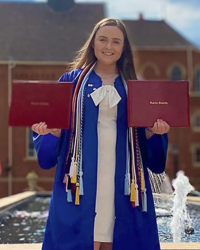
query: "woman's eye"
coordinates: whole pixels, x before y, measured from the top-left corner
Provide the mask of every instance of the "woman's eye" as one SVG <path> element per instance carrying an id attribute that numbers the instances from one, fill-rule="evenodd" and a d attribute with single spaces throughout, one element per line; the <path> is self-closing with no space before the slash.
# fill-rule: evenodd
<path id="1" fill-rule="evenodd" d="M 115 44 L 119 44 L 121 42 L 117 41 L 114 41 Z"/>

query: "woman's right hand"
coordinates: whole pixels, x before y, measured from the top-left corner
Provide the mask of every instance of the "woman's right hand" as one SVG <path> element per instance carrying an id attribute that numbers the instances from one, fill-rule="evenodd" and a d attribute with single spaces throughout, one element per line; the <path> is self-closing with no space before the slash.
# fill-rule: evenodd
<path id="1" fill-rule="evenodd" d="M 52 129 L 53 128 L 48 128 L 46 123 L 45 122 L 41 122 L 39 123 L 33 124 L 31 128 L 32 130 L 38 134 L 42 135 L 46 135 L 46 134 L 50 133 L 58 137 L 60 137 L 61 131 L 61 129 L 54 128 Z"/>

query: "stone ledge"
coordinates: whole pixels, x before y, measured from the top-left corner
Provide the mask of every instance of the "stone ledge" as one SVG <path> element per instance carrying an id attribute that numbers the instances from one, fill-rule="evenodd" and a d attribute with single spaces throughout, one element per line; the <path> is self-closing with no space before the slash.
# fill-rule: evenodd
<path id="1" fill-rule="evenodd" d="M 187 202 L 190 203 L 196 203 L 200 205 L 200 197 L 194 196 L 187 196 Z M 164 198 L 169 199 L 174 197 L 174 195 L 172 194 L 167 194 L 163 193 L 159 194 L 157 193 L 153 193 L 153 196 L 159 198 Z"/>
<path id="2" fill-rule="evenodd" d="M 200 248 L 200 243 L 161 243 L 161 249 L 164 250 L 199 250 Z M 42 244 L 0 244 L 0 250 L 41 250 L 41 248 Z"/>
<path id="3" fill-rule="evenodd" d="M 200 242 L 196 243 L 161 243 L 161 249 L 164 250 L 199 250 L 200 248 Z"/>
<path id="4" fill-rule="evenodd" d="M 0 250 L 41 250 L 42 244 L 0 244 Z"/>
<path id="5" fill-rule="evenodd" d="M 28 191 L 24 192 L 13 195 L 6 197 L 0 199 L 0 208 L 3 208 L 10 205 L 15 203 L 16 202 L 20 201 L 36 194 L 36 192 L 34 191 Z"/>

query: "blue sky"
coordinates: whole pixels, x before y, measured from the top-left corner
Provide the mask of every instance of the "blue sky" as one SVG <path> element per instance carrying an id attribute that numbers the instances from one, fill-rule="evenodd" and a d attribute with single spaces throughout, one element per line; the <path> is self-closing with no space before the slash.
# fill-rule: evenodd
<path id="1" fill-rule="evenodd" d="M 138 19 L 139 13 L 143 13 L 144 19 L 151 20 L 159 20 L 164 19 L 168 24 L 182 35 L 188 40 L 200 48 L 200 0 L 75 0 L 75 2 L 80 3 L 105 3 L 106 11 L 108 17 L 123 19 Z M 45 2 L 48 0 L 3 0 L 6 1 L 21 1 L 28 2 L 26 1 L 34 2 Z"/>

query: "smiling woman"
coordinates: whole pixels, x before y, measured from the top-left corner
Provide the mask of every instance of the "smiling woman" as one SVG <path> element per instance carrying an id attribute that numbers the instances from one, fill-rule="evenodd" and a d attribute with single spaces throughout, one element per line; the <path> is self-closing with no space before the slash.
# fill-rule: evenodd
<path id="1" fill-rule="evenodd" d="M 106 18 L 96 24 L 90 36 L 70 66 L 70 71 L 61 76 L 60 82 L 74 82 L 74 88 L 71 113 L 71 125 L 70 130 L 48 128 L 48 124 L 39 121 L 32 126 L 34 133 L 34 142 L 40 166 L 46 170 L 57 165 L 53 192 L 42 250 L 112 250 L 132 249 L 149 250 L 160 250 L 159 240 L 152 194 L 150 184 L 147 167 L 158 174 L 164 171 L 167 152 L 163 144 L 163 139 L 166 143 L 169 126 L 164 120 L 157 120 L 152 128 L 128 128 L 127 121 L 127 79 L 137 79 L 134 67 L 132 51 L 123 21 Z"/>

